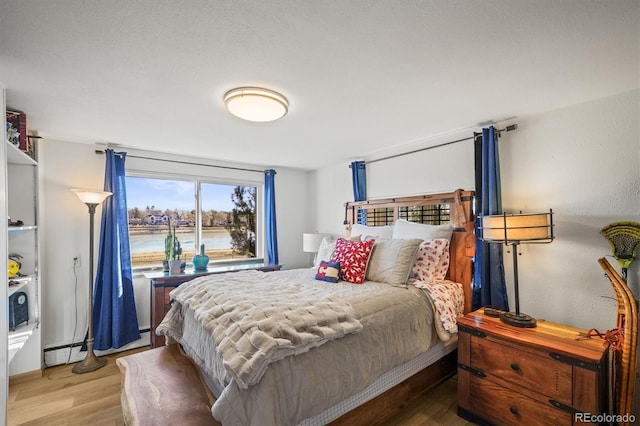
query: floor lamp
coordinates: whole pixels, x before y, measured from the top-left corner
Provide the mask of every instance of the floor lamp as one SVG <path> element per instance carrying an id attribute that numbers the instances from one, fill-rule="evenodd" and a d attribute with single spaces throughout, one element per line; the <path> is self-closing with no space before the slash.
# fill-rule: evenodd
<path id="1" fill-rule="evenodd" d="M 489 243 L 503 243 L 508 246 L 512 244 L 514 280 L 515 312 L 505 312 L 500 315 L 500 320 L 507 324 L 518 327 L 531 328 L 536 326 L 535 318 L 520 312 L 519 301 L 518 262 L 518 245 L 524 243 L 550 243 L 554 238 L 553 231 L 552 210 L 547 213 L 535 214 L 509 214 L 485 216 L 481 217 L 481 239 Z"/>
<path id="2" fill-rule="evenodd" d="M 85 359 L 81 362 L 75 365 L 71 372 L 79 374 L 90 372 L 98 369 L 102 367 L 106 364 L 107 360 L 96 356 L 93 349 L 94 340 L 93 333 L 93 287 L 94 273 L 93 269 L 94 261 L 93 257 L 94 251 L 94 218 L 96 207 L 104 201 L 107 197 L 111 195 L 111 192 L 96 191 L 79 189 L 71 189 L 81 201 L 85 203 L 88 207 L 90 218 L 90 227 L 89 238 L 90 242 L 89 249 L 89 304 L 87 346 L 87 353 Z"/>

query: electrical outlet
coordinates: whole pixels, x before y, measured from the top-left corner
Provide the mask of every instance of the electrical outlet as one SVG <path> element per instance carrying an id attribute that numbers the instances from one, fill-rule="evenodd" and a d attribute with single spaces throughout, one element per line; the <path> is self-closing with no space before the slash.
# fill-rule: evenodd
<path id="1" fill-rule="evenodd" d="M 78 255 L 73 258 L 73 262 L 74 266 L 79 268 L 81 265 L 81 259 L 79 255 Z"/>

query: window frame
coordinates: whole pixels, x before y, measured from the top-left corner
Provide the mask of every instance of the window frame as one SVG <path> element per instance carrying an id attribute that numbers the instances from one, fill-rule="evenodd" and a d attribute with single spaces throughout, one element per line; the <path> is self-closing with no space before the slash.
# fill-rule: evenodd
<path id="1" fill-rule="evenodd" d="M 256 187 L 256 257 L 245 259 L 226 259 L 211 261 L 209 266 L 250 263 L 264 262 L 266 246 L 266 237 L 264 221 L 264 181 L 210 176 L 199 176 L 187 174 L 164 172 L 157 172 L 141 170 L 127 170 L 124 177 L 130 177 L 194 182 L 195 186 L 194 199 L 194 208 L 196 212 L 195 223 L 195 247 L 196 253 L 198 253 L 202 237 L 202 222 L 201 218 L 202 210 L 201 184 L 218 184 L 222 185 Z M 162 269 L 162 265 L 148 266 L 132 266 L 132 273 L 137 274 Z M 191 265 L 191 259 L 187 259 L 187 265 Z M 128 200 L 128 193 L 127 196 L 127 209 L 129 209 Z"/>

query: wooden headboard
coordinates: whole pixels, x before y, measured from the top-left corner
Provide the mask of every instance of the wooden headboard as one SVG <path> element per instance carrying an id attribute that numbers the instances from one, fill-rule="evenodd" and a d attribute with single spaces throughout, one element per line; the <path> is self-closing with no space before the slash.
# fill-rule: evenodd
<path id="1" fill-rule="evenodd" d="M 367 226 L 382 226 L 391 224 L 398 219 L 404 219 L 412 222 L 436 225 L 450 223 L 455 227 L 450 243 L 450 266 L 446 279 L 463 284 L 465 296 L 465 313 L 470 312 L 472 304 L 472 277 L 473 273 L 472 258 L 475 253 L 474 217 L 472 208 L 474 196 L 474 191 L 457 190 L 452 192 L 371 200 L 355 202 L 346 202 L 345 207 L 345 224 L 349 233 L 352 224 L 359 223 L 357 218 L 366 216 Z"/>

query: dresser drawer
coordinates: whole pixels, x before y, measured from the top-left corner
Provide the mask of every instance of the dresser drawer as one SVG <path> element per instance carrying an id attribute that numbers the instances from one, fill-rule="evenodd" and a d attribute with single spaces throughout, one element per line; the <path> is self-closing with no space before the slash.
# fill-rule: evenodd
<path id="1" fill-rule="evenodd" d="M 568 405 L 572 405 L 572 366 L 555 360 L 543 351 L 535 352 L 530 349 L 525 351 L 520 347 L 511 346 L 507 343 L 493 341 L 489 339 L 473 337 L 471 341 L 471 366 L 487 375 L 491 380 L 508 382 L 510 388 L 518 390 L 522 389 L 526 393 L 533 392 Z"/>
<path id="2" fill-rule="evenodd" d="M 485 419 L 497 425 L 523 425 L 532 426 L 571 425 L 573 418 L 572 414 L 544 403 L 531 399 L 526 396 L 503 387 L 492 382 L 485 378 L 470 376 L 470 392 L 474 400 L 473 409 Z"/>

